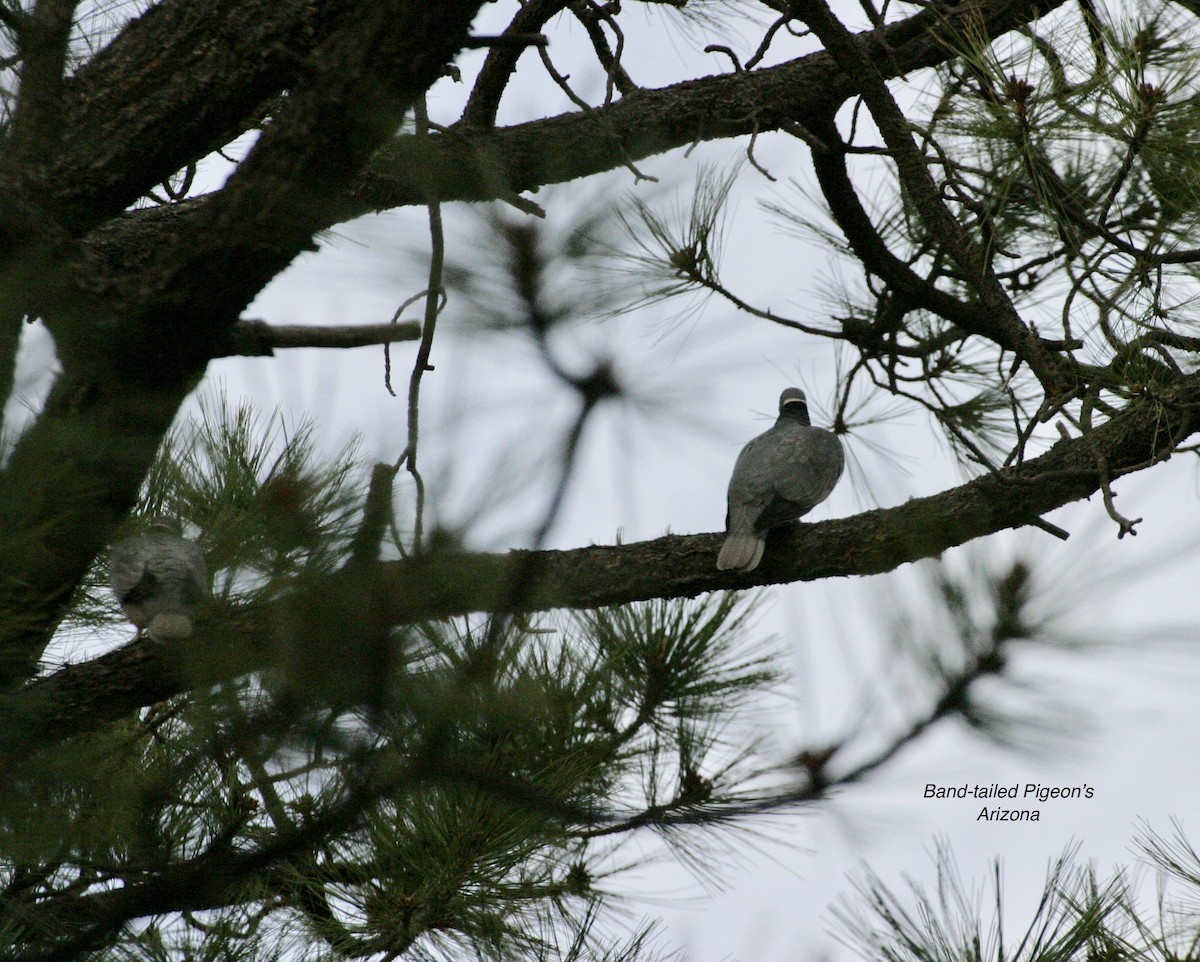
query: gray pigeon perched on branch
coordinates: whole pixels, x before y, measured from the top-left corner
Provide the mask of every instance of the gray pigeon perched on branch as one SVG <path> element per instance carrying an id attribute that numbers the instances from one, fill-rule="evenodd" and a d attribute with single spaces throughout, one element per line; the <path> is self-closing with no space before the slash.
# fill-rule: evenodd
<path id="1" fill-rule="evenodd" d="M 745 445 L 736 462 L 728 489 L 727 536 L 718 556 L 717 567 L 722 570 L 752 571 L 759 565 L 765 546 L 766 532 L 772 528 L 796 521 L 829 496 L 844 470 L 844 455 L 840 443 L 831 431 L 811 426 L 805 393 L 796 388 L 787 388 L 780 397 L 778 418 L 774 426 Z"/>
<path id="2" fill-rule="evenodd" d="M 157 517 L 145 533 L 117 542 L 111 552 L 109 566 L 110 583 L 126 617 L 149 636 L 163 641 L 190 637 L 193 628 L 192 612 L 200 602 L 211 594 L 205 562 L 201 549 L 195 542 L 183 538 L 180 524 L 175 518 Z"/>

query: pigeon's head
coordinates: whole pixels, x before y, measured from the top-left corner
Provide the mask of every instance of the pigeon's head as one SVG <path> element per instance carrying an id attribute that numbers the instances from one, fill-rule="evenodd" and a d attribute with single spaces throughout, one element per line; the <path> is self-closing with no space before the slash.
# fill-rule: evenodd
<path id="1" fill-rule="evenodd" d="M 789 387 L 782 392 L 779 402 L 779 407 L 781 414 L 789 404 L 796 404 L 807 405 L 806 395 L 801 389 L 793 387 Z"/>
<path id="2" fill-rule="evenodd" d="M 797 420 L 806 425 L 810 424 L 806 394 L 798 388 L 790 387 L 782 392 L 779 403 L 779 417 Z"/>
<path id="3" fill-rule="evenodd" d="M 182 527 L 178 518 L 171 516 L 160 515 L 153 518 L 149 526 L 148 530 L 152 532 L 169 533 L 178 536 L 182 536 Z"/>

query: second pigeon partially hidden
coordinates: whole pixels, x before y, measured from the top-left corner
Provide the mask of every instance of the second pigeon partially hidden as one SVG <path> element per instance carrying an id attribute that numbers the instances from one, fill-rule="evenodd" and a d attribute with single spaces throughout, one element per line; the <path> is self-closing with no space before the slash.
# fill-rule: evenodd
<path id="1" fill-rule="evenodd" d="M 811 425 L 805 393 L 796 388 L 787 388 L 780 397 L 778 419 L 772 427 L 746 444 L 737 459 L 728 489 L 727 536 L 717 558 L 717 567 L 722 570 L 753 571 L 761 561 L 768 529 L 794 522 L 828 497 L 843 472 L 844 456 L 840 443 L 832 432 Z"/>
<path id="2" fill-rule="evenodd" d="M 148 636 L 163 641 L 189 637 L 193 631 L 192 614 L 197 605 L 211 594 L 204 557 L 199 545 L 182 537 L 181 526 L 175 518 L 158 517 L 145 533 L 119 542 L 113 546 L 109 564 L 110 583 L 126 617 Z"/>

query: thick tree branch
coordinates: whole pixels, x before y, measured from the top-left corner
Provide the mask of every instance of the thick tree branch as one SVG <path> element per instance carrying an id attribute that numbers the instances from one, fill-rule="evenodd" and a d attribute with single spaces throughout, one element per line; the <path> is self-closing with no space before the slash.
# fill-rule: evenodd
<path id="1" fill-rule="evenodd" d="M 762 133 L 832 115 L 841 103 L 856 93 L 853 82 L 826 53 L 821 52 L 769 68 L 694 80 L 658 89 L 642 89 L 607 106 L 485 132 L 457 127 L 426 142 L 414 136 L 397 137 L 383 148 L 371 164 L 354 195 L 360 213 L 422 203 L 431 192 L 444 200 L 482 201 L 600 173 L 643 158 L 704 141 Z M 1060 5 L 1059 1 L 972 0 L 942 9 L 925 11 L 888 27 L 872 37 L 872 50 L 888 51 L 879 64 L 889 78 L 944 62 L 955 55 L 955 45 L 946 39 L 957 31 L 992 39 Z"/>
<path id="2" fill-rule="evenodd" d="M 121 34 L 67 81 L 64 93 L 64 135 L 50 164 L 39 172 L 33 188 L 66 227 L 77 235 L 120 211 L 181 168 L 225 144 L 257 123 L 268 100 L 294 85 L 309 67 L 308 59 L 323 40 L 356 18 L 360 5 L 352 0 L 331 0 L 317 4 L 299 0 L 164 0 L 130 23 Z"/>
<path id="3" fill-rule="evenodd" d="M 608 106 L 488 131 L 459 127 L 427 137 L 408 135 L 393 138 L 377 152 L 349 194 L 340 199 L 337 212 L 341 220 L 396 207 L 424 205 L 430 195 L 446 201 L 488 201 L 614 169 L 625 163 L 703 141 L 764 133 L 793 123 L 821 123 L 855 92 L 852 84 L 824 52 L 769 68 L 694 80 L 659 89 L 640 90 Z M 1031 1 L 974 0 L 937 18 L 927 11 L 885 29 L 880 36 L 892 52 L 883 65 L 890 76 L 941 63 L 955 54 L 942 38 L 942 31 L 967 21 L 994 37 L 1060 4 Z M 129 214 L 92 241 L 107 248 L 106 256 L 118 261 L 136 257 L 145 245 L 187 226 L 206 209 L 210 198 L 199 198 L 176 205 Z"/>
<path id="4" fill-rule="evenodd" d="M 23 18 L 20 28 L 16 31 L 21 57 L 19 98 L 12 122 L 14 158 L 27 163 L 44 163 L 51 157 L 63 131 L 63 86 L 69 39 L 76 3 L 72 0 L 40 0 L 30 15 Z"/>
<path id="5" fill-rule="evenodd" d="M 175 648 L 141 641 L 86 663 L 67 667 L 6 697 L 0 704 L 6 723 L 0 734 L 0 761 L 90 729 L 193 686 L 204 686 L 267 666 L 277 625 L 308 617 L 324 621 L 304 628 L 301 638 L 320 647 L 322 663 L 354 664 L 354 651 L 337 651 L 337 644 L 354 645 L 355 599 L 369 598 L 382 608 L 371 615 L 397 625 L 479 611 L 494 611 L 512 603 L 511 583 L 533 563 L 534 576 L 522 599 L 522 611 L 598 607 L 655 598 L 693 597 L 704 592 L 884 572 L 998 531 L 1030 524 L 1043 514 L 1096 493 L 1102 483 L 1101 456 L 1114 478 L 1165 460 L 1186 435 L 1200 429 L 1200 375 L 1192 375 L 1158 397 L 1135 400 L 1124 413 L 1085 436 L 1062 441 L 1038 458 L 935 495 L 833 521 L 800 525 L 773 535 L 761 566 L 748 576 L 718 571 L 714 564 L 722 535 L 668 536 L 647 542 L 530 553 L 437 555 L 379 565 L 370 585 L 362 585 L 363 571 L 348 570 L 324 583 L 297 588 L 297 604 L 285 619 L 275 612 L 250 612 L 202 625 L 197 639 Z M 314 607 L 313 597 L 328 601 Z"/>
<path id="6" fill-rule="evenodd" d="M 219 193 L 215 194 L 192 231 L 180 232 L 131 278 L 172 306 L 205 290 L 209 310 L 224 321 L 230 310 L 239 310 L 300 252 L 310 248 L 313 234 L 341 218 L 340 199 L 375 151 L 399 127 L 415 100 L 441 76 L 445 67 L 461 47 L 482 0 L 459 0 L 432 8 L 427 5 L 398 1 L 379 5 L 358 5 L 359 11 L 314 50 L 315 68 L 292 90 L 276 118 Z"/>

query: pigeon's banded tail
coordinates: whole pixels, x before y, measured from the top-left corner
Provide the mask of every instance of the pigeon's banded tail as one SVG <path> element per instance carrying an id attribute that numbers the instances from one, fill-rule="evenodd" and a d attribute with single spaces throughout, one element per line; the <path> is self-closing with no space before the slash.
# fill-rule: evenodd
<path id="1" fill-rule="evenodd" d="M 721 570 L 735 570 L 745 572 L 754 570 L 760 562 L 765 546 L 765 538 L 755 534 L 729 534 L 720 550 L 717 561 L 717 568 Z"/>

